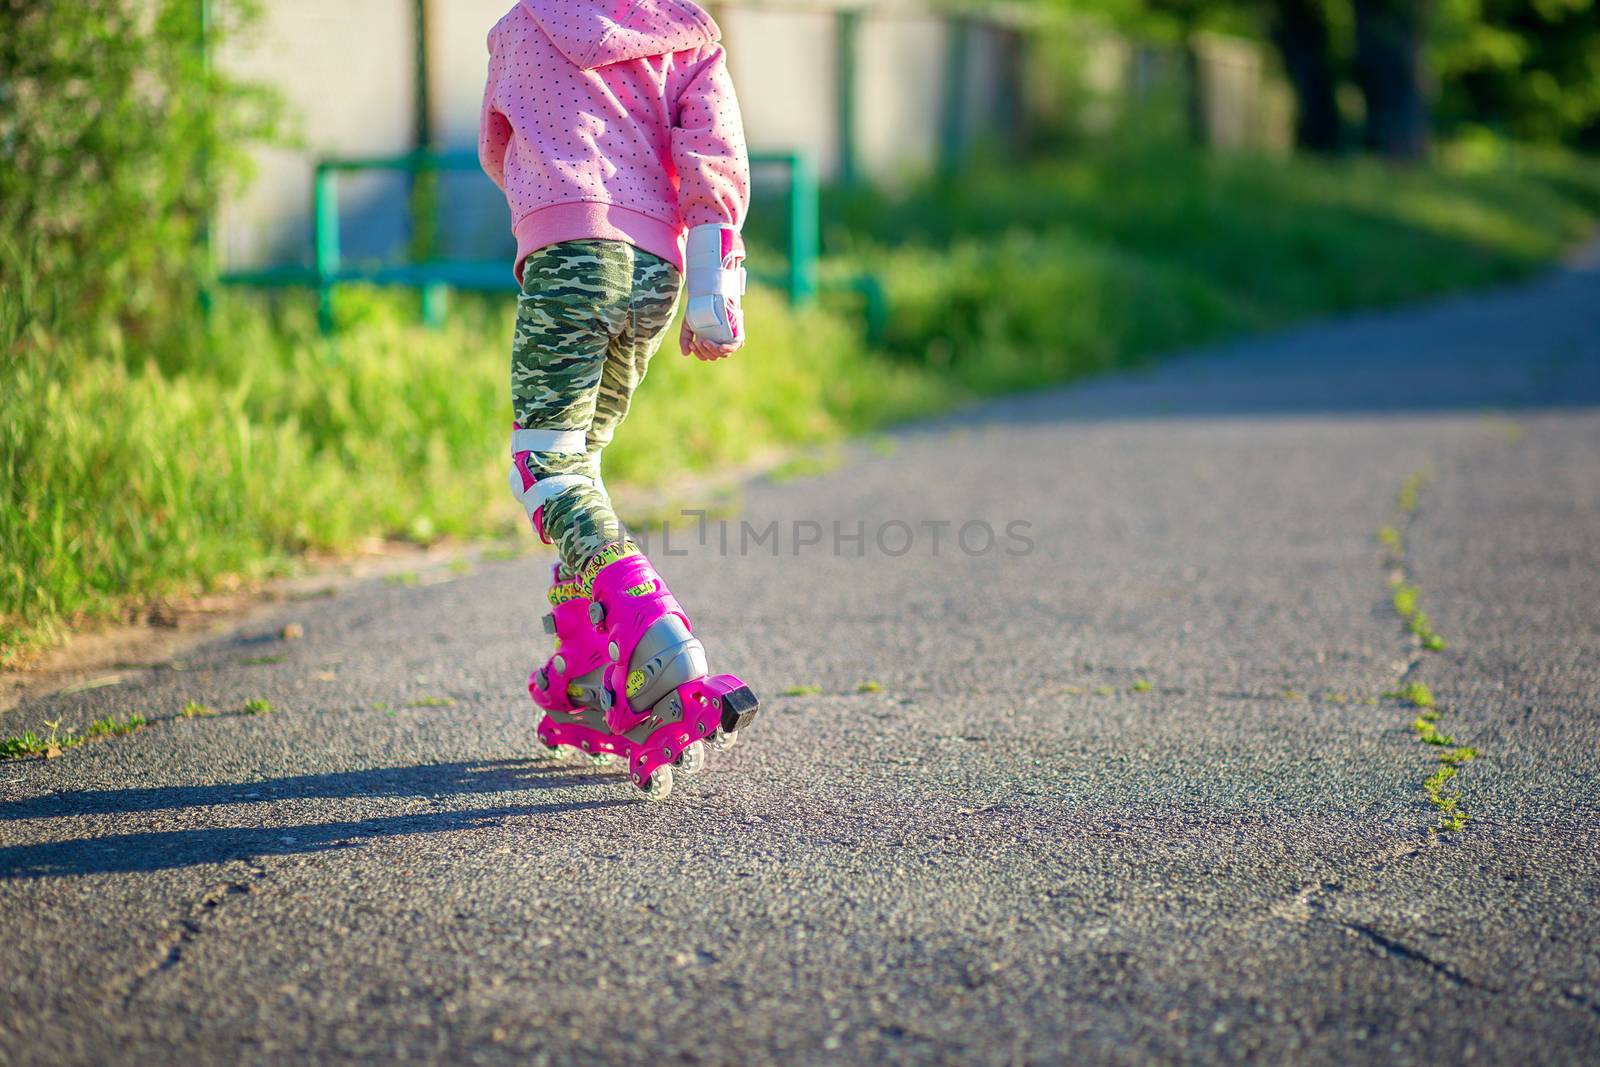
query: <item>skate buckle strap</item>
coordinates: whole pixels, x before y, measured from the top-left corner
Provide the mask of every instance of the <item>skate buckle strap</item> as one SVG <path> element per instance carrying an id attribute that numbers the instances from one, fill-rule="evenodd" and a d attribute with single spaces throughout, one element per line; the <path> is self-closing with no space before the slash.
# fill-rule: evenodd
<path id="1" fill-rule="evenodd" d="M 584 430 L 561 430 L 526 428 L 516 428 L 511 435 L 511 452 L 513 456 L 529 452 L 544 452 L 570 454 L 583 454 L 586 450 L 587 436 Z"/>
<path id="2" fill-rule="evenodd" d="M 608 564 L 627 557 L 640 554 L 639 548 L 630 540 L 608 543 L 585 564 L 581 577 L 580 584 L 584 596 L 592 596 L 592 587 L 595 576 Z"/>
<path id="3" fill-rule="evenodd" d="M 510 485 L 512 493 L 522 505 L 530 517 L 552 499 L 561 493 L 580 486 L 593 486 L 592 480 L 582 475 L 559 475 L 537 479 L 524 490 L 520 473 L 514 466 L 510 474 Z"/>
<path id="4" fill-rule="evenodd" d="M 586 598 L 580 582 L 576 578 L 554 584 L 547 591 L 547 598 L 552 607 L 556 607 L 573 600 Z"/>

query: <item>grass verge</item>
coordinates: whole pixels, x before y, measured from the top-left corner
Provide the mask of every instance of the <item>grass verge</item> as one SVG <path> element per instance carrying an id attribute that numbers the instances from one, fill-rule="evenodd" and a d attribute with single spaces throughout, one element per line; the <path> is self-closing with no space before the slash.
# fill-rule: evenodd
<path id="1" fill-rule="evenodd" d="M 1586 233 L 1600 207 L 1600 168 L 1560 156 L 1520 156 L 1513 165 L 1458 162 L 1401 173 L 1369 163 L 1223 158 L 1147 149 L 1089 151 L 1075 158 L 913 189 L 895 198 L 854 194 L 830 206 L 828 274 L 879 273 L 892 303 L 883 347 L 865 345 L 859 310 L 846 296 L 798 313 L 764 290 L 749 294 L 752 345 L 737 359 L 707 366 L 662 353 L 606 463 L 611 484 L 650 484 L 686 472 L 723 469 L 775 450 L 811 446 L 951 406 L 973 396 L 1045 384 L 1137 361 L 1158 352 L 1336 311 L 1388 303 L 1523 275 Z M 322 339 L 304 295 L 224 294 L 209 318 L 170 324 L 158 337 L 82 315 L 82 288 L 43 275 L 5 234 L 0 238 L 0 588 L 0 665 L 86 621 L 117 616 L 154 597 L 205 591 L 285 572 L 304 552 L 346 552 L 372 537 L 413 539 L 502 535 L 520 523 L 503 489 L 510 302 L 459 300 L 447 328 L 433 333 L 414 325 L 410 298 L 353 289 L 341 293 L 338 337 Z"/>

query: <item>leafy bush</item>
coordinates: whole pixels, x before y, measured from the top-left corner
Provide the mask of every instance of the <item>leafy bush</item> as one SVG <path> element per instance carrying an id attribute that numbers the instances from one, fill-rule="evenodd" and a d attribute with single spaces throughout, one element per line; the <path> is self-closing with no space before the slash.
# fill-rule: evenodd
<path id="1" fill-rule="evenodd" d="M 862 192 L 840 198 L 830 213 L 840 221 L 828 231 L 832 253 L 881 275 L 892 307 L 886 344 L 905 360 L 955 375 L 966 387 L 985 392 L 1050 382 L 1119 365 L 1169 348 L 1288 323 L 1312 315 L 1386 304 L 1521 276 L 1586 235 L 1600 206 L 1600 167 L 1575 157 L 1526 151 L 1505 159 L 1458 158 L 1437 169 L 1402 171 L 1369 161 L 1316 161 L 1213 155 L 1147 145 L 1099 147 L 1065 159 L 927 184 L 897 198 Z"/>
<path id="2" fill-rule="evenodd" d="M 69 300 L 73 326 L 95 323 L 116 326 L 119 340 L 131 341 L 189 321 L 199 279 L 197 239 L 222 190 L 244 173 L 243 145 L 271 132 L 278 109 L 269 94 L 226 77 L 207 63 L 203 43 L 236 31 L 253 16 L 248 2 L 200 4 L 190 0 L 0 0 L 0 240 L 32 249 L 31 268 L 55 279 L 57 298 Z M 213 12 L 213 23 L 203 25 L 204 9 Z"/>

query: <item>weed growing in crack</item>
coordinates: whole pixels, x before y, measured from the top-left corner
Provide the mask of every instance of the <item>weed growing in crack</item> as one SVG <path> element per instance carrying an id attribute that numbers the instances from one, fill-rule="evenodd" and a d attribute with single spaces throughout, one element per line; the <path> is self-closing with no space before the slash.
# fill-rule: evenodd
<path id="1" fill-rule="evenodd" d="M 268 700 L 261 698 L 252 698 L 245 701 L 240 710 L 242 714 L 251 716 L 276 713 L 278 709 Z"/>
<path id="2" fill-rule="evenodd" d="M 1406 477 L 1402 484 L 1397 497 L 1397 505 L 1401 512 L 1409 516 L 1416 512 L 1421 490 L 1434 478 L 1434 472 L 1430 469 L 1423 469 L 1414 472 Z"/>
<path id="3" fill-rule="evenodd" d="M 801 685 L 792 685 L 782 690 L 780 695 L 790 697 L 818 695 L 822 692 L 821 686 L 813 684 L 803 684 Z"/>
<path id="4" fill-rule="evenodd" d="M 1435 706 L 1435 699 L 1429 688 L 1425 683 L 1414 681 L 1406 684 L 1399 689 L 1384 694 L 1387 698 L 1400 700 L 1419 708 L 1431 708 Z"/>
<path id="5" fill-rule="evenodd" d="M 1436 717 L 1420 716 L 1413 722 L 1413 727 L 1419 740 L 1425 744 L 1443 747 L 1455 745 L 1454 738 L 1439 731 L 1435 721 Z"/>
<path id="6" fill-rule="evenodd" d="M 81 735 L 74 726 L 61 730 L 61 720 L 47 721 L 43 723 L 49 732 L 43 737 L 30 730 L 16 736 L 0 739 L 0 761 L 38 756 L 54 758 L 85 743 L 133 733 L 147 725 L 147 719 L 141 713 L 130 713 L 123 721 L 110 716 L 91 722 Z"/>
<path id="7" fill-rule="evenodd" d="M 1460 746 L 1440 755 L 1438 769 L 1424 781 L 1424 790 L 1427 798 L 1440 812 L 1439 830 L 1449 832 L 1460 831 L 1467 824 L 1468 816 L 1459 806 L 1459 786 L 1456 782 L 1459 765 L 1477 759 L 1481 755 L 1477 749 L 1465 746 Z"/>

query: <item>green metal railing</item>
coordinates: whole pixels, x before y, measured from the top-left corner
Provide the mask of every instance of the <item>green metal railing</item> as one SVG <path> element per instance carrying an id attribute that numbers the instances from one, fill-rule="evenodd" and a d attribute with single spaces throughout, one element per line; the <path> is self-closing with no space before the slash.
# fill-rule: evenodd
<path id="1" fill-rule="evenodd" d="M 385 265 L 348 264 L 341 254 L 339 176 L 351 172 L 394 171 L 409 174 L 443 171 L 478 171 L 480 164 L 474 152 L 415 152 L 391 157 L 325 159 L 316 166 L 313 179 L 312 230 L 312 267 L 290 266 L 223 274 L 223 284 L 254 286 L 308 286 L 318 291 L 319 319 L 325 332 L 333 329 L 333 294 L 338 285 L 355 282 L 416 288 L 420 291 L 422 319 L 431 326 L 442 322 L 449 289 L 516 292 L 517 286 L 507 261 L 456 260 L 439 258 Z M 786 222 L 787 266 L 781 273 L 757 267 L 750 271 L 754 280 L 783 289 L 791 303 L 799 307 L 814 301 L 818 291 L 817 267 L 819 239 L 817 178 L 808 158 L 799 152 L 752 153 L 752 166 L 782 168 L 786 173 Z"/>

